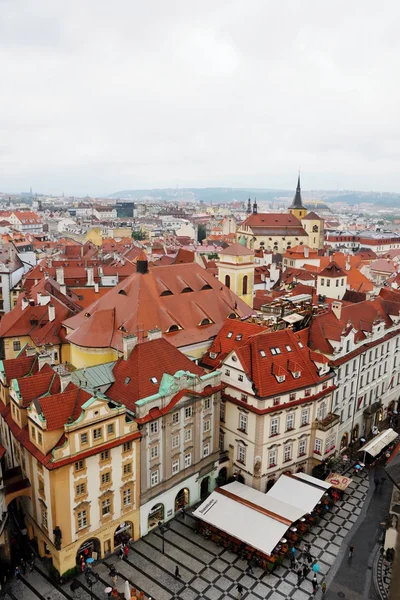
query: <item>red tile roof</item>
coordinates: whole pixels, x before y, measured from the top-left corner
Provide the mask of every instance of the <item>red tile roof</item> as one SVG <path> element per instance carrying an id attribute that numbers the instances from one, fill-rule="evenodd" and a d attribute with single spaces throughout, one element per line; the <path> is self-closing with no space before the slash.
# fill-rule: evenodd
<path id="1" fill-rule="evenodd" d="M 63 392 L 49 396 L 43 397 L 38 400 L 39 410 L 46 421 L 47 430 L 50 431 L 63 428 L 68 422 L 70 418 L 73 422 L 77 419 L 81 412 L 82 405 L 93 396 L 89 393 L 79 388 L 71 382 Z"/>
<path id="2" fill-rule="evenodd" d="M 321 271 L 318 274 L 319 277 L 344 277 L 346 276 L 346 272 L 341 269 L 336 263 L 336 262 L 333 261 Z"/>
<path id="3" fill-rule="evenodd" d="M 291 228 L 293 227 L 298 228 L 302 228 L 301 222 L 294 215 L 287 213 L 261 213 L 253 214 L 253 213 L 247 217 L 240 227 L 242 228 L 246 226 L 252 228 L 263 227 L 273 227 L 280 228 L 284 227 Z"/>
<path id="4" fill-rule="evenodd" d="M 222 256 L 252 256 L 254 255 L 253 251 L 239 243 L 236 243 L 222 250 L 218 251 L 219 255 Z"/>
<path id="5" fill-rule="evenodd" d="M 26 407 L 34 400 L 46 394 L 56 394 L 60 392 L 61 388 L 59 375 L 52 369 L 50 365 L 45 364 L 40 371 L 33 375 L 28 377 L 24 377 L 17 380 L 23 408 Z"/>
<path id="6" fill-rule="evenodd" d="M 163 338 L 137 344 L 126 361 L 121 357 L 116 363 L 113 370 L 115 381 L 106 393 L 108 397 L 124 404 L 131 410 L 135 409 L 134 403 L 138 400 L 145 398 L 158 392 L 162 377 L 165 373 L 173 375 L 180 370 L 188 371 L 199 376 L 204 374 L 204 370 L 199 367 L 187 357 Z M 151 378 L 156 378 L 157 383 L 152 383 Z"/>
<path id="7" fill-rule="evenodd" d="M 150 267 L 147 274 L 135 273 L 117 286 L 80 314 L 66 321 L 65 326 L 73 330 L 67 337 L 70 342 L 83 347 L 104 347 L 104 343 L 118 350 L 122 350 L 122 338 L 127 333 L 136 333 L 142 329 L 146 337 L 148 330 L 158 327 L 172 344 L 180 347 L 209 339 L 217 334 L 225 318 L 232 314 L 242 317 L 251 314 L 252 310 L 229 289 L 196 263 Z M 200 324 L 207 319 L 211 320 L 211 324 Z M 168 331 L 171 326 L 175 331 Z"/>
<path id="8" fill-rule="evenodd" d="M 32 356 L 22 355 L 16 358 L 2 361 L 4 368 L 5 373 L 8 383 L 10 383 L 11 379 L 24 377 L 29 374 L 35 374 L 38 370 L 38 363 L 36 355 Z"/>

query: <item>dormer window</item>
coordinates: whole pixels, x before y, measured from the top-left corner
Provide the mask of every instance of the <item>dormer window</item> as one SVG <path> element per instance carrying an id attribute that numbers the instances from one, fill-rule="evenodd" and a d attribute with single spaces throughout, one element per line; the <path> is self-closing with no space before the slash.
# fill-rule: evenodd
<path id="1" fill-rule="evenodd" d="M 301 373 L 300 371 L 296 371 L 292 373 L 293 377 L 296 379 L 300 377 Z"/>
<path id="2" fill-rule="evenodd" d="M 193 290 L 189 287 L 188 286 L 184 288 L 183 289 L 181 292 L 182 294 L 185 293 L 193 292 Z"/>
<path id="3" fill-rule="evenodd" d="M 169 290 L 164 290 L 160 295 L 160 297 L 169 296 L 174 294 Z"/>
<path id="4" fill-rule="evenodd" d="M 232 338 L 233 334 L 233 332 L 229 332 L 227 336 L 228 339 Z"/>
<path id="5" fill-rule="evenodd" d="M 213 352 L 209 352 L 209 357 L 214 360 L 215 359 L 217 358 L 217 354 Z"/>
<path id="6" fill-rule="evenodd" d="M 227 318 L 232 319 L 236 319 L 237 317 L 236 313 L 230 313 L 229 317 Z"/>
<path id="7" fill-rule="evenodd" d="M 127 294 L 125 290 L 123 289 L 122 289 L 117 293 L 121 295 L 127 296 Z"/>
<path id="8" fill-rule="evenodd" d="M 281 383 L 285 381 L 285 375 L 279 375 L 276 377 L 278 382 Z"/>
<path id="9" fill-rule="evenodd" d="M 212 289 L 211 285 L 207 284 L 205 284 L 201 289 L 201 290 L 205 290 Z"/>
<path id="10" fill-rule="evenodd" d="M 167 333 L 179 331 L 179 329 L 178 325 L 174 324 L 172 325 L 168 328 Z"/>
<path id="11" fill-rule="evenodd" d="M 236 337 L 236 341 L 241 341 L 242 339 L 242 334 L 238 334 Z"/>

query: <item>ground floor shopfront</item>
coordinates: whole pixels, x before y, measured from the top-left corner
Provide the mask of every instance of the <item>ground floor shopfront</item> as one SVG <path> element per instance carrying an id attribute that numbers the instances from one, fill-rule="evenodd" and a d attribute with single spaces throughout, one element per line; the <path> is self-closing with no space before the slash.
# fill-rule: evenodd
<path id="1" fill-rule="evenodd" d="M 61 541 L 61 550 L 57 549 L 53 541 L 54 536 L 48 536 L 28 514 L 25 516 L 29 539 L 35 540 L 40 556 L 48 558 L 61 575 L 80 564 L 83 556 L 84 561 L 91 557 L 97 560 L 103 558 L 118 549 L 122 543 L 131 539 L 136 541 L 140 536 L 140 528 L 139 509 L 127 513 L 118 520 L 111 521 L 96 530 L 81 533 L 74 542 L 64 547 Z"/>
<path id="2" fill-rule="evenodd" d="M 198 472 L 170 489 L 152 499 L 141 506 L 140 513 L 140 528 L 141 536 L 146 535 L 159 524 L 171 519 L 185 507 L 191 506 L 207 496 L 216 486 L 217 469 L 216 466 L 206 473 Z"/>

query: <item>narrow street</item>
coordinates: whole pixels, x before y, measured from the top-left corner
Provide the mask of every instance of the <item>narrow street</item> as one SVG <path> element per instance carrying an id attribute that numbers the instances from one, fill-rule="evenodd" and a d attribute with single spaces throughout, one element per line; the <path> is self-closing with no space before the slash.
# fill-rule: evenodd
<path id="1" fill-rule="evenodd" d="M 374 490 L 373 472 L 370 474 L 370 491 L 366 500 L 366 512 L 361 513 L 361 522 L 358 527 L 352 529 L 344 540 L 341 548 L 340 563 L 331 583 L 329 583 L 324 599 L 331 600 L 342 598 L 349 600 L 374 600 L 380 598 L 374 587 L 372 570 L 377 541 L 383 536 L 380 523 L 386 520 L 391 496 L 392 488 L 391 483 L 387 478 L 381 489 Z M 350 560 L 348 556 L 348 549 L 351 544 L 355 547 L 354 555 Z M 384 471 L 380 470 L 377 475 L 384 476 Z"/>

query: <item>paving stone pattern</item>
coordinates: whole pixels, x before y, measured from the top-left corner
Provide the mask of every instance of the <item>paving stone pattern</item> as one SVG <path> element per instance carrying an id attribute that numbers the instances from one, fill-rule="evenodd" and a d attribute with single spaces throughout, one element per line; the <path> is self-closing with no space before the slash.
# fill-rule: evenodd
<path id="1" fill-rule="evenodd" d="M 114 564 L 119 574 L 117 587 L 120 593 L 124 591 L 125 580 L 154 600 L 236 600 L 238 582 L 244 587 L 243 599 L 306 600 L 312 595 L 312 572 L 297 586 L 297 575 L 291 570 L 289 559 L 285 559 L 282 564 L 271 574 L 255 566 L 253 574 L 246 574 L 247 561 L 204 538 L 194 530 L 194 519 L 188 513 L 184 519 L 181 515 L 169 522 L 169 528 L 165 532 L 165 554 L 162 553 L 162 538 L 159 531 L 154 531 L 134 544 L 130 550 L 128 560 L 120 560 L 115 554 L 95 565 L 94 570 L 100 578 L 92 589 L 94 599 L 105 599 L 104 589 L 111 584 L 109 574 L 110 566 Z M 353 526 L 359 515 L 368 490 L 367 473 L 355 478 L 345 495 L 345 499 L 337 503 L 303 539 L 311 543 L 311 554 L 320 566 L 318 582 L 322 582 L 339 553 L 346 553 L 348 549 L 341 546 L 343 539 Z M 22 582 L 12 582 L 15 598 L 27 600 L 41 598 L 55 600 L 72 598 L 69 585 L 63 586 L 63 594 L 54 589 L 50 591 L 48 582 L 39 583 L 39 572 L 30 577 L 35 593 Z M 85 587 L 79 590 L 76 596 L 86 600 L 90 595 L 82 575 L 78 578 Z M 180 569 L 180 578 L 176 579 L 174 575 L 176 565 Z M 302 560 L 302 543 L 295 558 Z"/>

